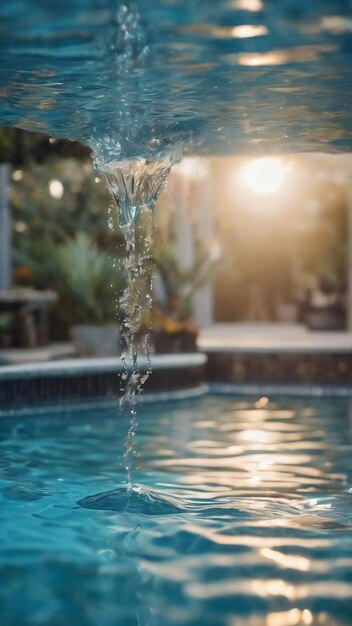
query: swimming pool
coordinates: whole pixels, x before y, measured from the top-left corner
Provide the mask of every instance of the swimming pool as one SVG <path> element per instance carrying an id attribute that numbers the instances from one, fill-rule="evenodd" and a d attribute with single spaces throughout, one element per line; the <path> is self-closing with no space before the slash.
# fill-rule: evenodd
<path id="1" fill-rule="evenodd" d="M 349 102 L 351 91 L 351 4 L 348 0 L 206 0 L 70 0 L 62 12 L 62 3 L 48 0 L 4 0 L 0 5 L 0 41 L 2 56 L 0 71 L 0 123 L 78 140 L 91 146 L 100 163 L 139 157 L 160 158 L 173 152 L 177 143 L 186 144 L 192 153 L 259 154 L 315 151 L 342 152 L 351 150 L 352 138 Z"/>
<path id="2" fill-rule="evenodd" d="M 0 419 L 1 495 L 0 521 L 2 530 L 0 603 L 2 626 L 18 626 L 74 624 L 78 626 L 241 626 L 350 625 L 352 610 L 352 539 L 351 535 L 352 469 L 352 400 L 346 399 L 207 397 L 189 402 L 143 406 L 139 416 L 135 481 L 158 500 L 158 507 L 145 496 L 132 498 L 131 506 L 121 511 L 117 489 L 124 485 L 123 446 L 129 422 L 113 409 L 75 410 Z"/>

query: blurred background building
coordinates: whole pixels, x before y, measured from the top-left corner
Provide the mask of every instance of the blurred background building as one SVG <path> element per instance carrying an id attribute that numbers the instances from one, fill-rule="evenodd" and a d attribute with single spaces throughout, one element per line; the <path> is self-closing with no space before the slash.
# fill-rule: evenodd
<path id="1" fill-rule="evenodd" d="M 152 255 L 154 303 L 154 324 L 173 333 L 191 332 L 220 323 L 299 324 L 310 330 L 352 330 L 352 226 L 352 157 L 348 155 L 307 154 L 281 156 L 205 158 L 186 156 L 174 168 L 155 210 L 156 237 Z M 104 182 L 94 171 L 88 150 L 75 143 L 57 141 L 42 135 L 3 130 L 1 135 L 0 198 L 1 242 L 0 301 L 0 335 L 2 348 L 33 346 L 39 343 L 68 341 L 73 326 L 117 324 L 118 316 L 118 295 L 123 287 L 123 236 L 116 225 L 116 212 Z M 27 299 L 32 297 L 27 314 L 15 323 L 13 313 L 19 310 L 18 297 Z M 49 323 L 50 337 L 45 329 L 35 333 L 35 326 Z M 7 300 L 18 302 L 12 309 Z"/>

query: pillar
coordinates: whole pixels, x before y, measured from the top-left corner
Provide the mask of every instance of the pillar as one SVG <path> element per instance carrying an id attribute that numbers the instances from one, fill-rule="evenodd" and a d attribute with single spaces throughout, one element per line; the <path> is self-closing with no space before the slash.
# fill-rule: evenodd
<path id="1" fill-rule="evenodd" d="M 7 164 L 0 164 L 0 290 L 8 290 L 11 286 L 11 223 L 9 201 L 9 194 L 10 166 Z"/>
<path id="2" fill-rule="evenodd" d="M 347 307 L 347 329 L 352 333 L 352 179 L 350 179 L 347 184 L 347 199 L 348 221 L 348 235 L 347 244 L 348 248 L 347 253 L 347 276 L 348 284 Z"/>
<path id="3" fill-rule="evenodd" d="M 175 242 L 178 261 L 181 269 L 186 270 L 193 264 L 194 260 L 192 225 L 194 226 L 197 236 L 203 241 L 206 248 L 212 246 L 213 234 L 213 220 L 210 189 L 210 167 L 209 160 L 185 157 L 175 169 L 173 190 L 176 203 L 175 226 Z M 210 326 L 213 321 L 213 292 L 210 281 L 199 289 L 193 298 L 193 319 L 202 328 Z"/>

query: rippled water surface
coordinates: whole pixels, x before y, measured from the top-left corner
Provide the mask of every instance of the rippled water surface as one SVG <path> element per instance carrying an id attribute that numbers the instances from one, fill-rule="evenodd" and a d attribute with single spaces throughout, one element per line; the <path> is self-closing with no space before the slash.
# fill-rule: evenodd
<path id="1" fill-rule="evenodd" d="M 352 400 L 242 399 L 208 397 L 192 403 L 144 407 L 139 417 L 136 489 L 128 500 L 124 488 L 125 475 L 122 466 L 123 444 L 128 424 L 114 409 L 59 413 L 1 420 L 1 495 L 0 522 L 2 531 L 0 604 L 2 626 L 60 625 L 93 626 L 241 626 L 351 625 L 352 610 Z"/>
<path id="2" fill-rule="evenodd" d="M 90 143 L 103 161 L 164 153 L 180 140 L 193 145 L 193 149 L 213 152 L 318 150 L 333 151 L 350 150 L 352 146 L 351 100 L 352 0 L 134 0 L 71 0 L 64 5 L 56 0 L 2 0 L 0 7 L 0 123 L 49 132 Z"/>

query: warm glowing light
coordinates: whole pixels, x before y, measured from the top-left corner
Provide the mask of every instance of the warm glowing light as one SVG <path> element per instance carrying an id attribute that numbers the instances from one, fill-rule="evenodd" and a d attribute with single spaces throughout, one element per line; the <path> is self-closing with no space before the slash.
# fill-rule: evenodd
<path id="1" fill-rule="evenodd" d="M 322 18 L 322 28 L 335 34 L 340 34 L 346 32 L 352 32 L 352 19 L 344 16 L 336 15 L 327 15 Z"/>
<path id="2" fill-rule="evenodd" d="M 279 552 L 270 548 L 262 548 L 260 552 L 262 556 L 275 562 L 280 566 L 286 569 L 294 569 L 300 571 L 309 571 L 310 567 L 310 560 L 302 556 L 296 555 L 290 555 Z"/>
<path id="3" fill-rule="evenodd" d="M 18 181 L 19 181 L 23 178 L 23 174 L 22 170 L 18 169 L 19 170 L 15 170 L 12 175 L 12 179 L 17 182 Z"/>
<path id="4" fill-rule="evenodd" d="M 261 409 L 264 408 L 268 405 L 269 401 L 270 400 L 266 397 L 264 396 L 260 398 L 259 399 L 255 404 L 255 408 L 257 409 Z"/>
<path id="5" fill-rule="evenodd" d="M 232 28 L 231 33 L 232 37 L 242 39 L 255 37 L 269 34 L 267 28 L 263 25 L 240 25 Z"/>
<path id="6" fill-rule="evenodd" d="M 243 10 L 251 12 L 257 12 L 262 10 L 263 8 L 263 4 L 262 0 L 234 0 L 234 5 L 236 9 Z"/>
<path id="7" fill-rule="evenodd" d="M 19 221 L 20 222 L 16 222 L 14 228 L 16 232 L 21 234 L 27 231 L 28 226 L 27 225 L 25 222 Z"/>
<path id="8" fill-rule="evenodd" d="M 204 159 L 198 158 L 184 157 L 177 166 L 174 167 L 174 171 L 181 175 L 183 178 L 191 180 L 200 180 L 206 176 L 208 172 L 207 164 Z"/>
<path id="9" fill-rule="evenodd" d="M 245 24 L 233 26 L 202 23 L 198 23 L 196 24 L 188 25 L 181 28 L 181 32 L 189 33 L 195 35 L 203 37 L 209 37 L 214 39 L 240 38 L 240 39 L 262 36 L 268 34 L 268 29 L 265 25 L 257 24 Z"/>
<path id="10" fill-rule="evenodd" d="M 262 476 L 257 475 L 253 475 L 248 479 L 248 483 L 251 485 L 258 485 L 262 483 L 263 481 L 261 477 Z"/>
<path id="11" fill-rule="evenodd" d="M 316 61 L 320 59 L 322 54 L 334 51 L 334 47 L 330 45 L 311 44 L 313 45 L 304 45 L 291 48 L 260 53 L 254 52 L 248 52 L 240 53 L 235 55 L 235 61 L 240 65 L 252 67 L 283 65 L 293 63 L 304 63 L 310 61 Z"/>
<path id="12" fill-rule="evenodd" d="M 302 613 L 302 620 L 305 625 L 309 626 L 313 621 L 313 616 L 311 612 L 307 609 L 304 609 Z"/>
<path id="13" fill-rule="evenodd" d="M 287 62 L 287 54 L 278 50 L 277 52 L 254 53 L 251 52 L 247 53 L 241 53 L 236 56 L 237 63 L 242 66 L 257 67 L 269 65 L 281 65 Z"/>
<path id="14" fill-rule="evenodd" d="M 271 613 L 267 616 L 266 621 L 266 626 L 296 626 L 301 620 L 301 612 L 299 608 L 294 608 L 290 610 L 283 612 L 277 612 Z"/>
<path id="15" fill-rule="evenodd" d="M 60 199 L 63 197 L 64 191 L 64 187 L 62 183 L 62 182 L 56 179 L 53 179 L 48 182 L 49 192 L 52 198 L 56 199 Z"/>
<path id="16" fill-rule="evenodd" d="M 287 170 L 287 166 L 280 160 L 276 158 L 271 158 L 261 158 L 249 161 L 240 169 L 239 176 L 240 182 L 251 191 L 261 195 L 268 195 L 277 192 L 282 186 L 284 182 Z"/>
<path id="17" fill-rule="evenodd" d="M 265 580 L 261 580 L 251 580 L 250 586 L 255 594 L 262 597 L 275 596 L 281 596 L 286 598 L 292 601 L 296 599 L 296 592 L 294 586 L 285 582 L 285 581 L 279 579 Z"/>
<path id="18" fill-rule="evenodd" d="M 273 433 L 263 430 L 248 429 L 243 431 L 238 434 L 238 440 L 253 443 L 272 443 L 278 440 L 278 435 L 275 433 Z"/>

